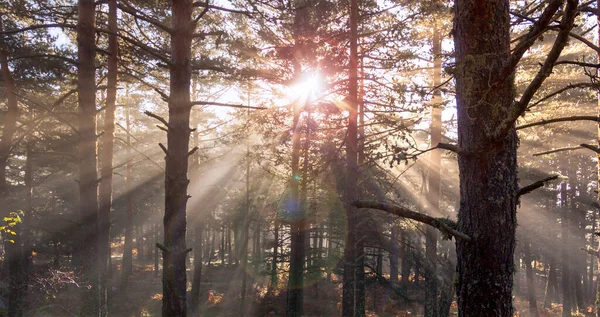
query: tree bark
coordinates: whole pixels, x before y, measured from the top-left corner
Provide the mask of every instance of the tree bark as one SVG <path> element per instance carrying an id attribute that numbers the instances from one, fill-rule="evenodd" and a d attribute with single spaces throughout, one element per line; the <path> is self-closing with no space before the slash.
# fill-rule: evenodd
<path id="1" fill-rule="evenodd" d="M 454 29 L 457 70 L 456 75 L 456 92 L 458 123 L 458 145 L 462 152 L 458 156 L 460 182 L 460 205 L 457 230 L 475 238 L 470 242 L 457 240 L 457 290 L 459 317 L 478 316 L 501 317 L 512 317 L 513 256 L 515 247 L 515 237 L 517 197 L 517 163 L 516 156 L 518 140 L 513 124 L 508 127 L 508 134 L 499 136 L 492 132 L 496 127 L 502 127 L 506 119 L 506 111 L 512 108 L 514 100 L 513 76 L 502 77 L 498 75 L 510 55 L 510 26 L 509 1 L 493 1 L 457 0 L 454 7 L 455 16 Z M 490 85 L 490 78 L 498 80 Z"/>
<path id="2" fill-rule="evenodd" d="M 112 207 L 112 184 L 115 116 L 117 83 L 117 72 L 118 46 L 116 32 L 117 34 L 117 0 L 108 0 L 109 7 L 108 28 L 111 33 L 108 36 L 108 50 L 110 54 L 108 58 L 107 89 L 106 104 L 104 119 L 104 131 L 102 136 L 101 171 L 101 181 L 99 187 L 99 200 L 98 223 L 99 228 L 98 241 L 99 272 L 100 274 L 99 286 L 100 298 L 100 316 L 108 316 L 108 297 L 107 288 L 109 270 L 110 246 L 110 215 Z"/>
<path id="3" fill-rule="evenodd" d="M 187 317 L 187 307 L 186 288 L 187 284 L 186 269 L 186 257 L 188 252 L 185 239 L 187 226 L 186 209 L 188 199 L 187 190 L 189 182 L 187 175 L 188 165 L 189 139 L 191 130 L 189 126 L 191 109 L 190 91 L 191 77 L 191 45 L 195 24 L 192 18 L 193 0 L 172 0 L 171 62 L 170 73 L 170 95 L 168 103 L 169 115 L 167 130 L 167 140 L 165 182 L 164 246 L 163 253 L 163 290 L 162 313 L 163 317 L 172 316 Z"/>
<path id="4" fill-rule="evenodd" d="M 97 190 L 98 186 L 97 167 L 96 108 L 95 59 L 96 54 L 95 31 L 95 0 L 80 0 L 78 7 L 77 39 L 78 51 L 78 92 L 79 114 L 79 187 L 81 226 L 80 240 L 81 244 L 81 268 L 88 287 L 84 287 L 82 291 L 83 301 L 80 316 L 98 316 L 100 312 L 99 274 L 97 265 L 98 261 L 97 242 L 98 226 L 98 199 Z"/>

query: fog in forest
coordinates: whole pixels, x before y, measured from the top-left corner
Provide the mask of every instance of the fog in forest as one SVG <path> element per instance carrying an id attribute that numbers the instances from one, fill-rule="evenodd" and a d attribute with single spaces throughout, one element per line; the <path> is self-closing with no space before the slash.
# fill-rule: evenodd
<path id="1" fill-rule="evenodd" d="M 556 0 L 432 0 L 170 0 L 2 0 L 0 12 L 0 317 L 55 316 L 108 317 L 266 316 L 535 317 L 600 316 L 600 267 L 600 85 L 600 1 Z"/>

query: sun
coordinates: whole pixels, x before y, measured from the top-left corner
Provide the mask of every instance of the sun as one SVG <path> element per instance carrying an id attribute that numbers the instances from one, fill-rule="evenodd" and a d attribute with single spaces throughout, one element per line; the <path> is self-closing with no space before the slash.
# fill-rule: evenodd
<path id="1" fill-rule="evenodd" d="M 301 80 L 287 89 L 286 96 L 289 101 L 295 101 L 299 100 L 303 102 L 310 102 L 316 100 L 320 91 L 322 91 L 323 85 L 321 76 L 315 72 L 304 75 Z"/>

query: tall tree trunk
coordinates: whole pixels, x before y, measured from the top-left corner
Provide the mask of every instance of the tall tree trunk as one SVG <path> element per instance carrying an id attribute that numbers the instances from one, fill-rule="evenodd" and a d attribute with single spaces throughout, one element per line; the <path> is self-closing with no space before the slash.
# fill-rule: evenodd
<path id="1" fill-rule="evenodd" d="M 279 225 L 277 221 L 275 221 L 274 225 L 274 229 L 273 252 L 273 257 L 271 267 L 271 288 L 273 289 L 277 288 L 278 281 L 277 268 L 278 261 L 279 235 Z"/>
<path id="2" fill-rule="evenodd" d="M 11 149 L 13 136 L 16 130 L 16 124 L 19 114 L 15 83 L 8 64 L 8 57 L 7 52 L 0 48 L 0 58 L 2 77 L 6 91 L 7 103 L 7 111 L 2 124 L 2 136 L 0 140 L 0 198 L 2 198 L 6 195 L 8 185 L 6 172 L 7 164 Z M 0 33 L 3 29 L 2 24 L 2 15 L 0 15 Z"/>
<path id="3" fill-rule="evenodd" d="M 190 297 L 190 303 L 192 312 L 192 316 L 197 316 L 199 313 L 199 308 L 201 303 L 200 296 L 201 279 L 202 275 L 203 257 L 204 219 L 204 217 L 200 217 L 202 213 L 196 213 L 194 224 L 194 259 L 193 263 L 194 267 L 193 274 L 192 287 Z M 193 175 L 197 175 L 200 164 L 199 155 L 193 155 L 192 158 L 190 168 L 192 171 Z M 199 147 L 199 133 L 194 130 L 193 137 L 194 147 Z M 196 78 L 194 77 L 192 88 L 192 96 L 195 96 Z"/>
<path id="4" fill-rule="evenodd" d="M 108 49 L 109 53 L 108 62 L 106 106 L 104 118 L 104 131 L 102 136 L 101 171 L 101 181 L 99 186 L 98 235 L 99 281 L 100 303 L 100 316 L 104 317 L 108 315 L 108 295 L 107 291 L 110 251 L 110 216 L 112 205 L 112 181 L 113 165 L 114 135 L 117 83 L 117 72 L 118 46 L 116 33 L 117 31 L 117 0 L 108 0 L 109 7 L 108 26 L 110 33 L 108 43 Z"/>
<path id="5" fill-rule="evenodd" d="M 4 260 L 5 267 L 8 268 L 9 283 L 8 316 L 13 317 L 19 317 L 23 316 L 24 304 L 24 299 L 27 285 L 23 282 L 25 271 L 23 266 L 25 258 L 23 252 L 21 237 L 24 233 L 23 224 L 18 224 L 14 227 L 10 229 L 16 233 L 16 234 L 3 239 L 5 255 Z M 6 170 L 7 164 L 11 149 L 12 141 L 16 128 L 16 124 L 19 114 L 15 84 L 8 63 L 8 57 L 7 53 L 0 47 L 0 59 L 2 74 L 7 96 L 7 111 L 6 116 L 3 122 L 2 137 L 0 140 L 0 199 L 6 198 L 8 189 Z M 0 14 L 0 31 L 2 31 L 2 17 Z M 3 217 L 10 216 L 7 214 L 0 214 Z M 30 161 L 29 152 L 26 160 Z"/>
<path id="6" fill-rule="evenodd" d="M 95 33 L 95 0 L 80 0 L 78 7 L 77 41 L 78 47 L 78 91 L 79 113 L 79 182 L 81 229 L 80 241 L 82 246 L 81 253 L 82 272 L 88 286 L 82 290 L 83 300 L 80 316 L 100 316 L 100 304 L 98 261 L 98 243 L 97 239 L 98 229 L 98 192 L 97 165 L 96 108 L 95 61 L 96 52 Z"/>
<path id="7" fill-rule="evenodd" d="M 129 161 L 126 165 L 125 177 L 126 201 L 125 232 L 122 270 L 121 283 L 121 290 L 126 291 L 129 277 L 133 271 L 133 256 L 132 252 L 133 246 L 133 233 L 134 235 L 133 221 L 134 215 L 133 200 L 132 167 Z M 127 146 L 127 157 L 131 157 L 132 154 L 131 149 L 131 130 L 130 107 L 128 106 L 125 113 L 127 134 L 126 138 Z"/>
<path id="8" fill-rule="evenodd" d="M 392 249 L 389 253 L 390 269 L 390 281 L 394 286 L 398 281 L 398 268 L 399 248 L 397 238 L 398 240 L 398 226 L 392 221 L 391 234 L 391 243 Z"/>
<path id="9" fill-rule="evenodd" d="M 292 175 L 290 185 L 290 203 L 287 211 L 289 214 L 291 240 L 290 251 L 290 264 L 288 285 L 286 303 L 286 317 L 299 317 L 303 315 L 303 299 L 304 295 L 303 288 L 303 275 L 305 252 L 305 238 L 303 234 L 304 227 L 303 223 L 305 219 L 300 200 L 299 186 L 301 177 L 299 165 L 300 149 L 300 129 L 299 122 L 301 111 L 301 106 L 298 101 L 294 102 L 292 136 Z M 301 71 L 300 66 L 296 63 L 295 70 L 296 77 Z"/>
<path id="10" fill-rule="evenodd" d="M 457 71 L 456 76 L 456 93 L 458 121 L 458 147 L 465 151 L 458 155 L 460 179 L 460 204 L 457 229 L 475 239 L 470 242 L 457 240 L 457 291 L 459 316 L 512 317 L 513 256 L 515 247 L 515 237 L 517 197 L 517 150 L 518 138 L 513 125 L 507 134 L 498 139 L 490 131 L 502 125 L 506 119 L 506 111 L 514 105 L 514 88 L 512 75 L 502 79 L 489 86 L 489 78 L 495 78 L 505 64 L 510 54 L 510 26 L 509 1 L 456 0 L 454 7 L 455 16 L 454 29 Z"/>
<path id="11" fill-rule="evenodd" d="M 186 258 L 188 251 L 186 247 L 186 209 L 188 197 L 187 192 L 189 181 L 187 176 L 190 129 L 191 102 L 190 97 L 191 71 L 191 47 L 192 37 L 196 22 L 192 20 L 193 0 L 172 0 L 171 62 L 170 73 L 170 97 L 168 103 L 169 115 L 167 131 L 167 140 L 165 180 L 165 205 L 164 228 L 163 265 L 163 290 L 162 313 L 163 317 L 172 316 L 187 317 L 187 309 L 186 288 L 187 284 L 186 269 Z"/>
<path id="12" fill-rule="evenodd" d="M 595 301 L 595 305 L 596 313 L 597 317 L 600 317 L 600 239 L 598 239 L 598 267 L 598 271 L 596 280 Z M 600 204 L 600 153 L 598 153 L 597 156 L 598 161 L 597 166 L 598 180 L 597 187 L 598 195 L 597 200 Z M 600 45 L 600 13 L 596 13 L 597 22 L 597 27 L 598 45 Z M 597 142 L 600 147 L 600 123 L 598 123 L 597 130 Z M 598 108 L 597 110 L 599 116 L 600 114 L 600 90 L 597 95 Z M 596 0 L 596 7 L 600 9 L 600 0 Z M 600 61 L 600 51 L 597 55 L 597 60 Z M 592 242 L 594 236 L 592 233 Z M 594 221 L 596 221 L 596 217 L 594 217 Z M 590 269 L 593 271 L 593 268 Z M 597 72 L 598 75 L 598 69 Z"/>
<path id="13" fill-rule="evenodd" d="M 409 255 L 408 250 L 410 241 L 407 236 L 407 232 L 404 228 L 400 232 L 400 248 L 399 252 L 400 252 L 399 256 L 401 260 L 401 289 L 406 290 L 409 284 L 409 280 L 411 269 L 411 262 L 408 257 Z"/>
<path id="14" fill-rule="evenodd" d="M 248 251 L 250 219 L 250 146 L 249 139 L 247 139 L 246 150 L 246 197 L 244 206 L 242 242 L 241 252 L 242 268 L 242 289 L 240 311 L 242 317 L 245 315 L 246 307 L 247 280 L 248 276 L 247 268 L 248 262 Z M 250 94 L 248 91 L 248 107 L 250 106 Z M 247 113 L 248 121 L 250 116 L 249 114 L 250 108 L 248 108 Z"/>
<path id="15" fill-rule="evenodd" d="M 560 192 L 561 207 L 562 211 L 561 228 L 562 249 L 561 251 L 562 273 L 561 271 L 562 285 L 563 308 L 562 317 L 570 317 L 572 311 L 571 274 L 570 262 L 571 260 L 568 252 L 570 235 L 569 232 L 569 221 L 567 201 L 568 201 L 567 182 L 562 182 Z"/>
<path id="16" fill-rule="evenodd" d="M 531 249 L 529 242 L 524 242 L 524 260 L 526 268 L 527 287 L 529 306 L 530 315 L 534 317 L 538 317 L 539 315 L 537 307 L 534 279 L 534 273 L 531 262 L 532 262 Z"/>
<path id="17" fill-rule="evenodd" d="M 438 289 L 437 266 L 437 248 L 438 234 L 437 229 L 430 226 L 426 226 L 425 242 L 426 246 L 426 255 L 428 271 L 426 275 L 425 288 L 425 317 L 437 317 L 438 313 L 437 306 Z M 428 186 L 427 197 L 427 203 L 430 215 L 435 216 L 440 216 L 439 208 L 440 202 L 440 193 L 441 149 L 430 151 L 428 177 L 427 182 Z M 442 132 L 442 117 L 441 119 L 442 108 L 441 91 L 437 88 L 433 94 L 430 130 L 431 137 L 430 142 L 430 148 L 434 147 L 441 142 Z M 434 22 L 435 24 L 433 32 L 432 45 L 432 51 L 434 64 L 433 71 L 433 87 L 438 87 L 441 83 L 441 53 L 441 31 L 439 30 L 438 23 Z"/>
<path id="18" fill-rule="evenodd" d="M 347 169 L 345 183 L 346 190 L 344 200 L 346 201 L 347 235 L 346 242 L 344 246 L 344 265 L 342 299 L 342 317 L 361 317 L 365 315 L 365 302 L 356 298 L 359 293 L 364 293 L 364 290 L 358 290 L 364 287 L 364 271 L 362 251 L 363 244 L 358 235 L 358 227 L 359 215 L 356 208 L 349 203 L 358 198 L 357 182 L 358 176 L 358 136 L 357 132 L 358 98 L 358 0 L 350 0 L 350 46 L 348 99 L 349 113 L 346 140 L 346 159 Z"/>
<path id="19" fill-rule="evenodd" d="M 549 262 L 549 269 L 544 298 L 544 308 L 549 309 L 555 296 L 556 290 L 557 281 L 556 262 L 554 258 L 554 255 L 550 255 Z"/>

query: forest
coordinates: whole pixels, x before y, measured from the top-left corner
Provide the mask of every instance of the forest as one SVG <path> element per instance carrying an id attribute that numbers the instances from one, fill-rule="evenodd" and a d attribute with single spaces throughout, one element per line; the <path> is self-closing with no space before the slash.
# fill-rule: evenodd
<path id="1" fill-rule="evenodd" d="M 372 317 L 558 317 L 600 315 L 600 0 L 169 0 L 1 0 L 0 15 L 0 317 L 77 316 L 85 317 L 312 316 Z"/>

